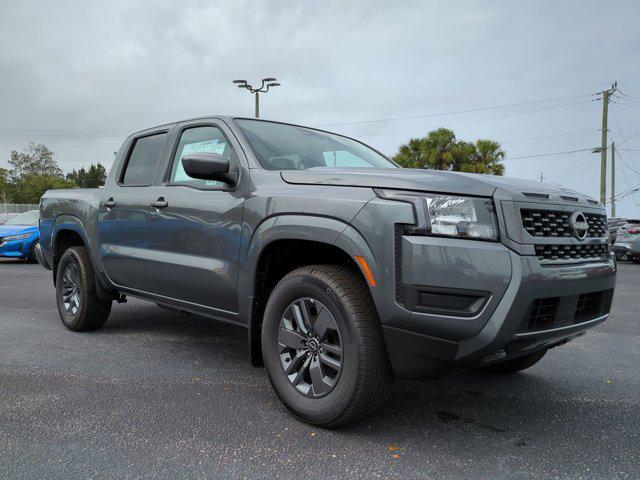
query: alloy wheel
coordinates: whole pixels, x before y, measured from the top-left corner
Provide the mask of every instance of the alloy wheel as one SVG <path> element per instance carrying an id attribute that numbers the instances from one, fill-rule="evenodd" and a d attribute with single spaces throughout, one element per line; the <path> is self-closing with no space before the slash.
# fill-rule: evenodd
<path id="1" fill-rule="evenodd" d="M 336 385 L 342 369 L 343 359 L 343 346 L 338 325 L 330 311 L 320 301 L 306 297 L 295 300 L 287 307 L 281 319 L 278 334 L 278 350 L 283 370 L 290 382 L 299 392 L 308 397 L 317 398 L 327 395 Z"/>
<path id="2" fill-rule="evenodd" d="M 78 268 L 74 263 L 69 263 L 65 268 L 62 278 L 62 287 L 63 303 L 66 313 L 71 316 L 75 316 L 80 307 L 82 294 L 80 284 L 80 276 Z"/>

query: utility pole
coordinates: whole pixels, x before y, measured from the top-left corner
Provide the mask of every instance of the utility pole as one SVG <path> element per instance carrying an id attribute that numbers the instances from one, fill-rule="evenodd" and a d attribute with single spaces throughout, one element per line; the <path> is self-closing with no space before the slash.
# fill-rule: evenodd
<path id="1" fill-rule="evenodd" d="M 261 85 L 259 88 L 254 88 L 244 80 L 233 80 L 233 83 L 237 85 L 240 88 L 244 88 L 255 95 L 255 118 L 259 118 L 259 93 L 267 93 L 270 87 L 280 86 L 281 84 L 276 82 L 277 79 L 272 77 L 262 78 Z"/>
<path id="2" fill-rule="evenodd" d="M 611 217 L 616 217 L 615 192 L 615 142 L 612 142 L 611 147 L 611 206 Z"/>
<path id="3" fill-rule="evenodd" d="M 602 121 L 602 127 L 601 157 L 601 168 L 600 191 L 600 202 L 604 205 L 606 201 L 606 165 L 607 143 L 607 127 L 608 109 L 610 97 L 617 89 L 617 82 L 614 82 L 610 89 L 601 92 L 603 96 L 602 98 L 603 102 Z"/>

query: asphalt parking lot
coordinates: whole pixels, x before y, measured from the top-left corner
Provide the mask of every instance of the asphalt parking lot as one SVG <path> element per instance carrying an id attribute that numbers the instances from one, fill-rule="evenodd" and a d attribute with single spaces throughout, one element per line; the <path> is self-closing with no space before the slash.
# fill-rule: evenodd
<path id="1" fill-rule="evenodd" d="M 540 363 L 523 374 L 507 377 L 468 373 L 433 382 L 397 382 L 394 396 L 381 413 L 358 425 L 335 432 L 313 428 L 290 417 L 271 390 L 263 370 L 249 366 L 244 330 L 206 319 L 166 311 L 137 299 L 114 307 L 110 320 L 101 331 L 79 334 L 65 330 L 58 317 L 49 272 L 38 266 L 0 259 L 0 479 L 161 478 L 431 478 L 446 479 L 547 478 L 575 478 L 638 479 L 640 475 L 640 265 L 620 264 L 618 284 L 611 318 L 595 330 L 561 348 L 553 349 Z"/>

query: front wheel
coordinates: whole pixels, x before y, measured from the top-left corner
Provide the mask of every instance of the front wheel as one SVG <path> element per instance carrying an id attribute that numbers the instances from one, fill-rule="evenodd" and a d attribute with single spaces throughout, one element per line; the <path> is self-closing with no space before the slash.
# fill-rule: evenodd
<path id="1" fill-rule="evenodd" d="M 262 344 L 263 358 L 269 379 L 276 393 L 285 406 L 297 417 L 307 422 L 324 427 L 343 426 L 357 421 L 381 408 L 391 392 L 393 375 L 385 349 L 380 322 L 367 286 L 358 272 L 347 267 L 328 265 L 317 265 L 299 268 L 288 274 L 280 281 L 272 293 L 266 306 L 262 328 Z"/>
<path id="2" fill-rule="evenodd" d="M 97 295 L 95 289 L 95 274 L 86 247 L 76 246 L 68 249 L 62 256 L 57 267 L 56 278 L 56 297 L 59 314 L 62 321 L 67 328 L 74 331 L 85 331 L 100 328 L 106 321 L 110 313 L 112 302 L 101 300 Z"/>
<path id="3" fill-rule="evenodd" d="M 39 263 L 37 262 L 36 251 L 36 247 L 39 243 L 39 240 L 36 240 L 32 246 L 31 249 L 30 253 L 27 259 L 28 263 Z"/>

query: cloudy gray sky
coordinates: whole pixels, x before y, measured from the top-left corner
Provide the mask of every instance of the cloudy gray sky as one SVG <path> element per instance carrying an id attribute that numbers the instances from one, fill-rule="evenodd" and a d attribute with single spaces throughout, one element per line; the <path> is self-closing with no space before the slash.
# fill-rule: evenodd
<path id="1" fill-rule="evenodd" d="M 283 85 L 262 98 L 263 117 L 325 127 L 359 138 L 392 155 L 402 143 L 441 125 L 451 127 L 461 139 L 491 138 L 502 142 L 507 153 L 506 175 L 536 180 L 543 171 L 546 179 L 598 196 L 599 163 L 590 151 L 526 158 L 519 157 L 592 148 L 600 144 L 601 102 L 591 95 L 617 80 L 624 94 L 612 105 L 609 128 L 622 157 L 618 164 L 618 193 L 640 185 L 640 4 L 635 1 L 438 1 L 210 1 L 30 1 L 0 0 L 0 166 L 6 165 L 11 149 L 22 149 L 29 140 L 50 144 L 65 171 L 99 161 L 108 166 L 126 133 L 165 122 L 214 113 L 252 115 L 253 103 L 247 92 L 233 87 L 230 80 L 241 77 L 251 81 L 275 75 Z M 640 216 L 640 192 L 620 200 L 618 215 Z"/>

